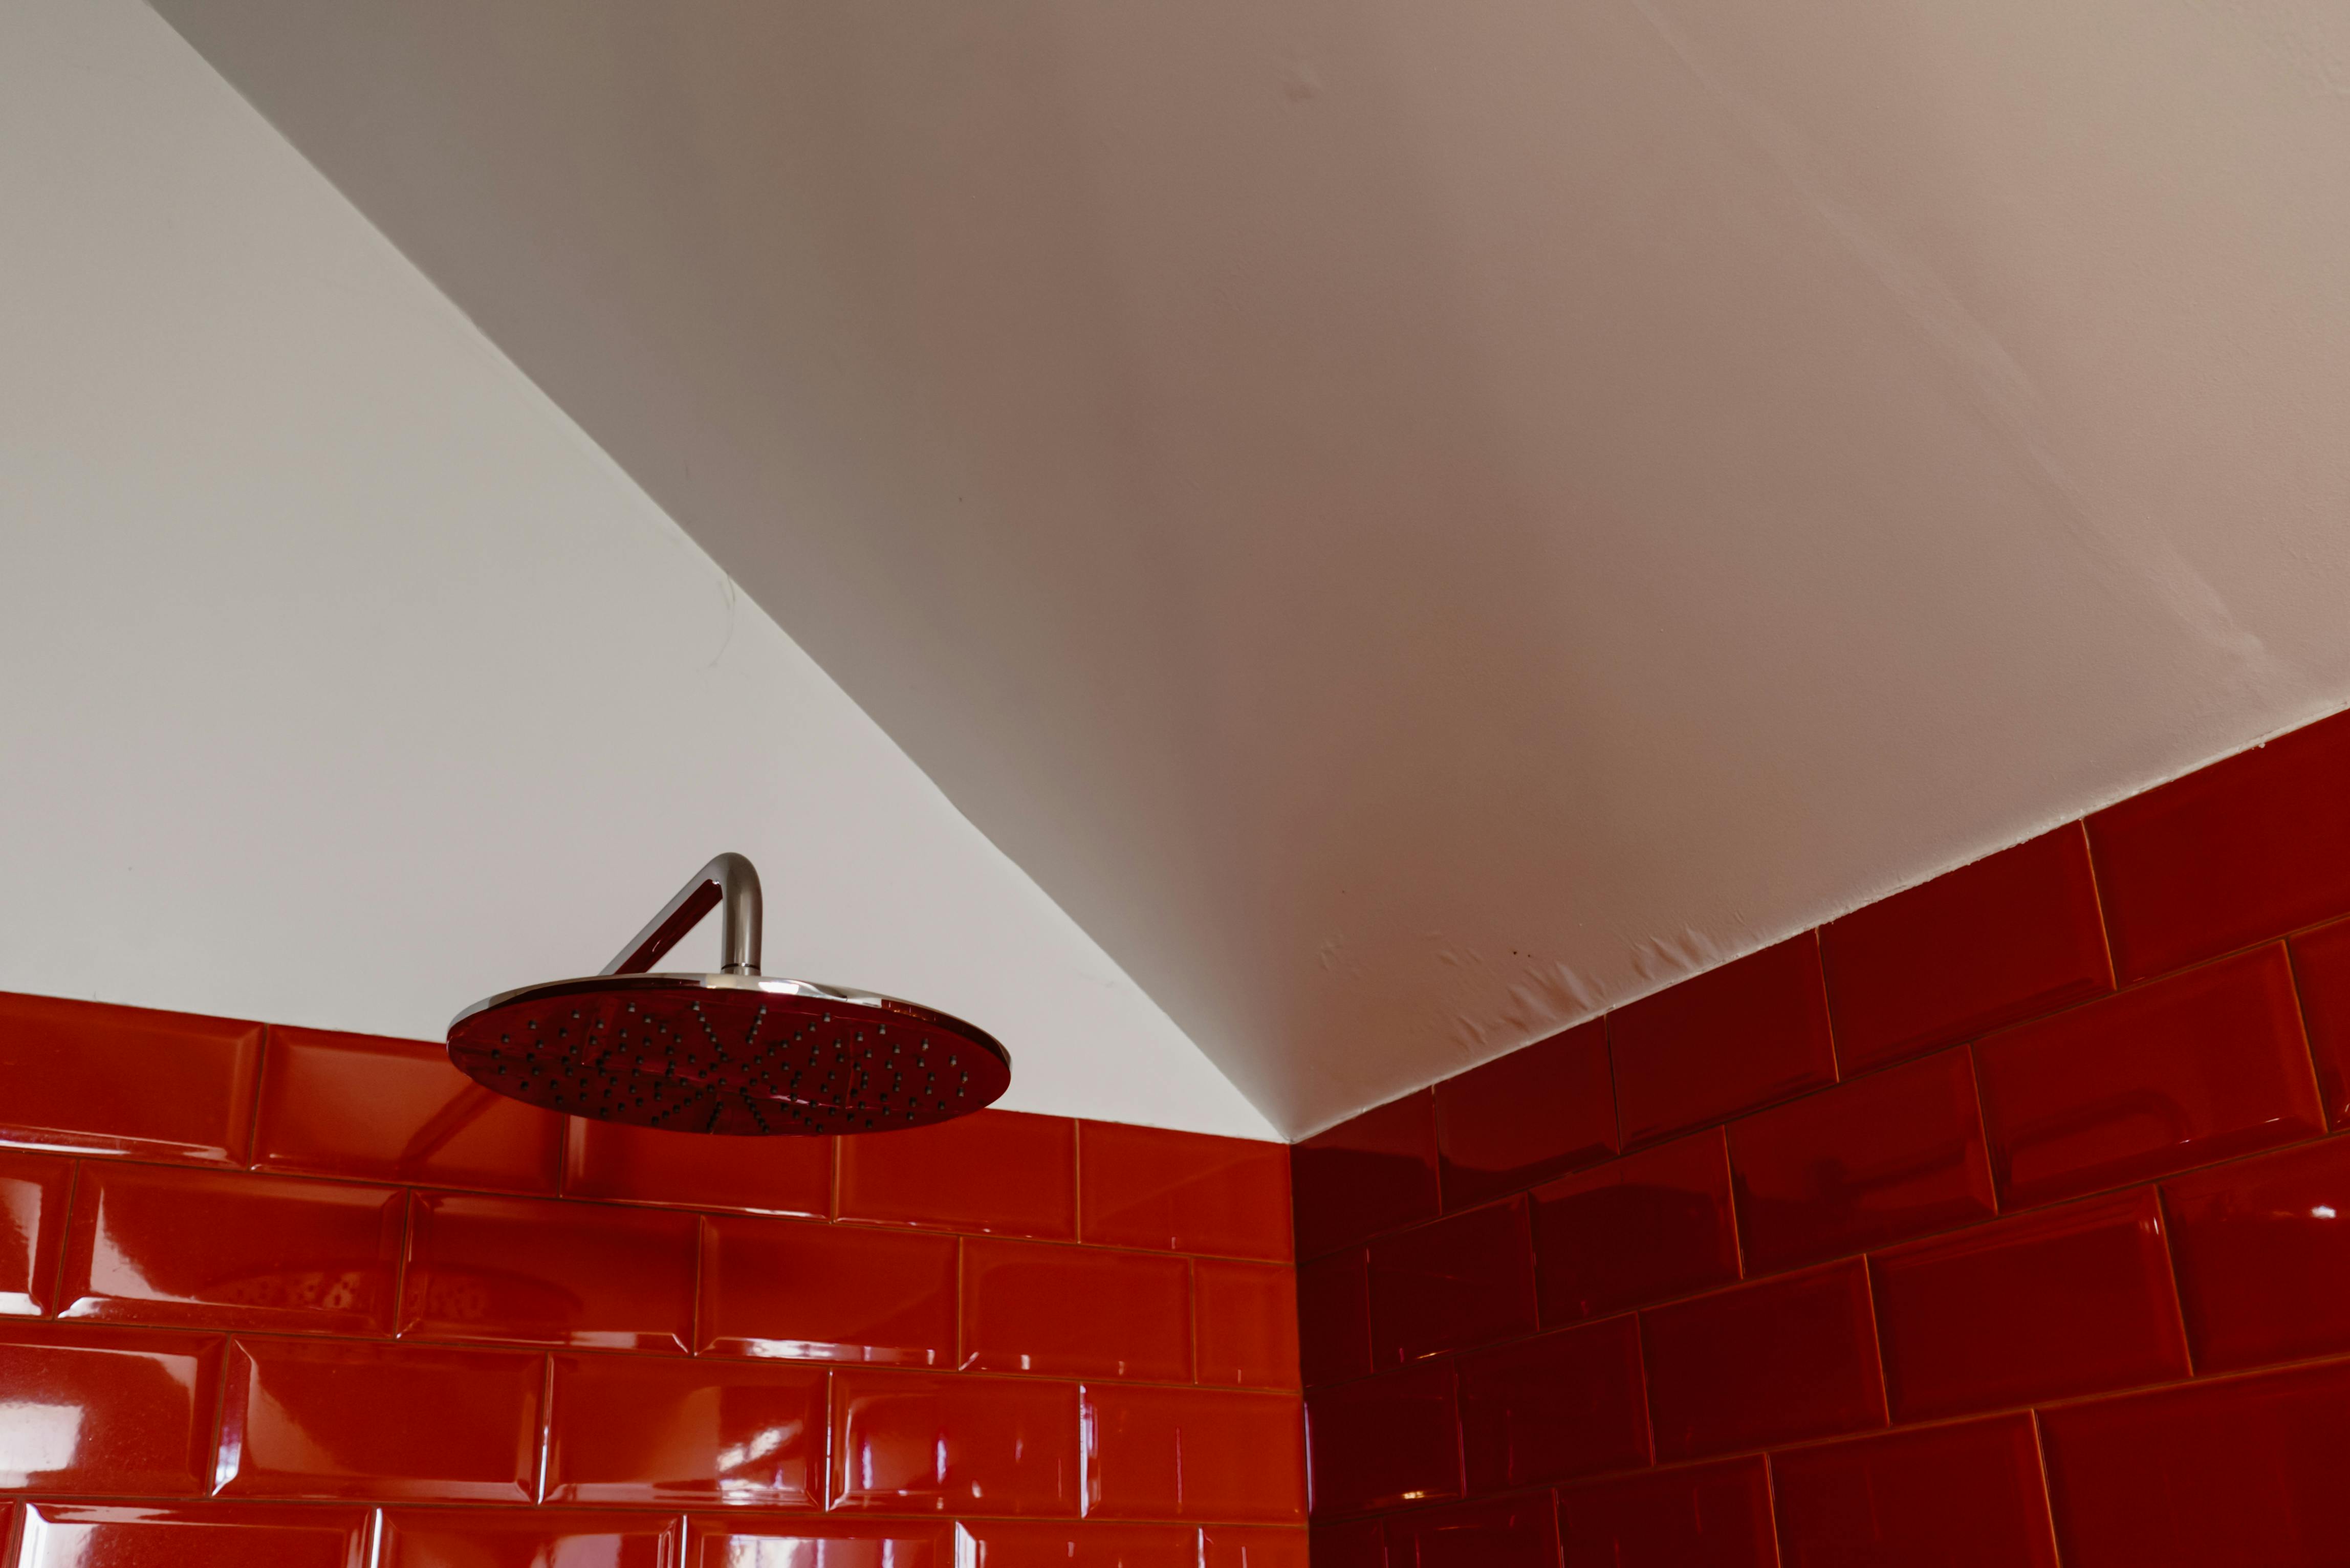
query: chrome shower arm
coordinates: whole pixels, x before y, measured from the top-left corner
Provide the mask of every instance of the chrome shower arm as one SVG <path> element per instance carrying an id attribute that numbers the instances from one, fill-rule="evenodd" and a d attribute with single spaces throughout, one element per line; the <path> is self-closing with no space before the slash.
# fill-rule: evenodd
<path id="1" fill-rule="evenodd" d="M 647 972 L 712 909 L 723 904 L 722 971 L 729 974 L 758 974 L 762 940 L 762 900 L 759 878 L 750 860 L 732 851 L 716 856 L 686 884 L 600 973 L 606 976 Z"/>

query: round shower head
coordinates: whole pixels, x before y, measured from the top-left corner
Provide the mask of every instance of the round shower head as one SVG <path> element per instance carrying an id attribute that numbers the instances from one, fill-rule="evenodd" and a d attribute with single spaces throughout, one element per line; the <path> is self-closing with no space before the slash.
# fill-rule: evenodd
<path id="1" fill-rule="evenodd" d="M 992 1104 L 1010 1085 L 1010 1054 L 986 1033 L 947 1014 L 899 999 L 757 973 L 759 898 L 755 871 L 739 856 L 720 856 L 600 975 L 530 986 L 488 998 L 458 1014 L 448 1033 L 452 1063 L 488 1089 L 567 1114 L 672 1130 L 737 1135 L 822 1135 L 906 1128 L 951 1119 Z M 727 908 L 726 970 L 716 974 L 642 971 L 723 898 Z"/>

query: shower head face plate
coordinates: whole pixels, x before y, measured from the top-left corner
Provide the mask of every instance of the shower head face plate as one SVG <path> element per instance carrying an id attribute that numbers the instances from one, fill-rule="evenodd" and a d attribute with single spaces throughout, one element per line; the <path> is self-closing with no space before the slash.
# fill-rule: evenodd
<path id="1" fill-rule="evenodd" d="M 452 1063 L 487 1088 L 565 1114 L 669 1130 L 746 1136 L 813 1136 L 892 1130 L 949 1120 L 990 1105 L 1009 1086 L 1011 1061 L 1003 1046 L 972 1025 L 917 1004 L 868 993 L 757 975 L 644 973 L 561 981 L 491 997 L 460 1015 L 449 1031 Z"/>

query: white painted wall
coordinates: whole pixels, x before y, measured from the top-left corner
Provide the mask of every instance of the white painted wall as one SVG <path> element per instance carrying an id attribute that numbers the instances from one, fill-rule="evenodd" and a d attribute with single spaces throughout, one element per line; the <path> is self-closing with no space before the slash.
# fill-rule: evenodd
<path id="1" fill-rule="evenodd" d="M 1017 1067 L 1007 1106 L 1264 1137 L 1270 1127 L 1168 1019 L 657 507 L 156 16 L 132 0 L 12 0 L 0 9 L 0 988 L 428 1038 L 465 1002 L 518 982 L 592 971 L 712 851 L 742 849 L 763 869 L 769 970 L 903 994 L 970 1017 L 1009 1044 Z"/>

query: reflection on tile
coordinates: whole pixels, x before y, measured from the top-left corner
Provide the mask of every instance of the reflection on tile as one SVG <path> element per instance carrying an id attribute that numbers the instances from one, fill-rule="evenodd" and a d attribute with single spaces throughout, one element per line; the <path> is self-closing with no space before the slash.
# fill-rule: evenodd
<path id="1" fill-rule="evenodd" d="M 2233 1369 L 2350 1351 L 2350 1142 L 2334 1139 L 2172 1179 L 2163 1189 L 2186 1319 L 2198 1371 Z"/>
<path id="2" fill-rule="evenodd" d="M 258 1023 L 0 992 L 0 1142 L 208 1164 L 242 1163 L 250 1141 L 253 1085 L 260 1060 L 263 1028 Z"/>
<path id="3" fill-rule="evenodd" d="M 0 1315 L 36 1316 L 56 1303 L 55 1289 L 67 1219 L 68 1195 L 75 1173 L 72 1161 L 59 1157 L 0 1150 Z"/>
<path id="4" fill-rule="evenodd" d="M 376 1568 L 368 1558 L 369 1512 L 361 1509 L 245 1505 L 131 1506 L 36 1502 L 26 1507 L 25 1534 L 12 1568 Z"/>
<path id="5" fill-rule="evenodd" d="M 2158 1206 L 2152 1190 L 2141 1189 L 1993 1223 L 1875 1256 L 1871 1261 L 1888 1395 L 1896 1421 L 1913 1421 L 2130 1386 L 2187 1376 L 2188 1362 Z"/>
<path id="6" fill-rule="evenodd" d="M 962 1244 L 962 1366 L 967 1369 L 1189 1382 L 1192 1374 L 1189 1260 L 1168 1256 L 972 1238 Z"/>
<path id="7" fill-rule="evenodd" d="M 1201 1531 L 1201 1568 L 1309 1568 L 1309 1541 L 1305 1530 L 1212 1525 Z"/>
<path id="8" fill-rule="evenodd" d="M 2338 715 L 2221 761 L 2094 815 L 2087 820 L 2117 967 L 2125 980 L 2135 980 L 2350 911 L 2350 824 L 2339 805 L 2350 785 L 2350 722 Z"/>
<path id="9" fill-rule="evenodd" d="M 1452 1366 L 1440 1360 L 1421 1363 L 1307 1395 L 1311 1510 L 1316 1518 L 1344 1517 L 1404 1502 L 1451 1498 L 1462 1494 Z"/>
<path id="10" fill-rule="evenodd" d="M 1767 1280 L 1642 1314 L 1642 1329 L 1655 1447 L 1659 1459 L 1686 1459 L 1879 1427 L 1886 1421 L 1866 1269 L 1858 1259 L 1803 1273 Z"/>
<path id="11" fill-rule="evenodd" d="M 1079 1123 L 1081 1196 L 1084 1238 L 1087 1242 L 1286 1262 L 1291 1252 L 1288 1155 L 1284 1145 L 1100 1122 Z"/>
<path id="12" fill-rule="evenodd" d="M 1604 1023 L 1595 1020 L 1441 1082 L 1433 1090 L 1443 1202 L 1449 1211 L 1529 1188 L 1566 1171 L 1595 1164 L 1616 1152 L 1616 1111 Z"/>
<path id="13" fill-rule="evenodd" d="M 700 1348 L 706 1353 L 776 1358 L 948 1366 L 955 1358 L 958 1241 L 953 1237 L 747 1217 L 714 1216 L 703 1221 L 701 1283 Z"/>
<path id="14" fill-rule="evenodd" d="M 552 1194 L 560 1161 L 565 1117 L 483 1088 L 454 1068 L 438 1044 L 290 1028 L 272 1028 L 262 1082 L 254 1163 L 265 1168 L 380 1180 Z"/>
<path id="15" fill-rule="evenodd" d="M 2313 1564 L 2337 1560 L 2342 1496 L 2341 1455 L 2350 1451 L 2350 1365 L 2336 1363 L 2247 1377 L 2204 1382 L 2085 1404 L 2064 1405 L 2042 1413 L 2041 1427 L 2062 1559 L 2068 1568 L 2211 1568 L 2212 1564 Z"/>
<path id="16" fill-rule="evenodd" d="M 683 1546 L 677 1520 L 643 1514 L 569 1512 L 546 1510 L 510 1512 L 499 1511 L 403 1509 L 385 1511 L 380 1568 L 675 1568 Z"/>
<path id="17" fill-rule="evenodd" d="M 811 1508 L 820 1506 L 826 1416 L 826 1375 L 821 1369 L 747 1362 L 699 1361 L 654 1357 L 562 1355 L 555 1359 L 554 1399 L 546 1469 L 546 1500 L 570 1503 Z"/>
<path id="18" fill-rule="evenodd" d="M 2324 1123 L 2282 944 L 2272 944 L 1988 1038 L 1974 1047 L 1993 1163 L 2004 1204 L 2035 1203 L 2159 1176 L 2316 1134 Z"/>
<path id="19" fill-rule="evenodd" d="M 1834 1082 L 1835 1074 L 1816 932 L 1809 932 L 1689 979 L 1610 1013 L 1607 1020 L 1622 1137 L 1628 1147 L 1731 1116 Z"/>
<path id="20" fill-rule="evenodd" d="M 1024 1568 L 1048 1563 L 1076 1568 L 1197 1568 L 1200 1547 L 1198 1530 L 1167 1525 L 1108 1524 L 1078 1526 L 971 1520 L 957 1525 L 957 1568 Z"/>
<path id="21" fill-rule="evenodd" d="M 987 1511 L 1012 1515 L 1077 1515 L 1081 1498 L 1078 1389 L 1073 1383 L 843 1369 L 832 1374 L 832 1507 L 906 1513 Z"/>
<path id="22" fill-rule="evenodd" d="M 1538 1189 L 1530 1196 L 1542 1318 L 1551 1325 L 1580 1321 L 1731 1282 L 1738 1277 L 1739 1263 L 1724 1135 L 1715 1129 L 1658 1146 Z"/>
<path id="23" fill-rule="evenodd" d="M 1763 1459 L 1750 1458 L 1592 1482 L 1561 1490 L 1557 1495 L 1565 1568 L 1775 1568 L 1770 1491 Z"/>
<path id="24" fill-rule="evenodd" d="M 988 1110 L 940 1125 L 839 1140 L 837 1215 L 845 1220 L 1053 1240 L 1073 1240 L 1076 1233 L 1076 1127 L 1066 1118 Z"/>
<path id="25" fill-rule="evenodd" d="M 1085 1428 L 1088 1442 L 1086 1514 L 1089 1518 L 1285 1523 L 1303 1522 L 1305 1461 L 1302 1409 L 1295 1395 L 1100 1384 L 1084 1389 Z"/>
<path id="26" fill-rule="evenodd" d="M 539 1354 L 336 1341 L 251 1339 L 235 1341 L 230 1351 L 215 1490 L 227 1496 L 529 1502 L 535 1491 L 544 1357 Z"/>
<path id="27" fill-rule="evenodd" d="M 2012 1564 L 2018 1568 L 2057 1568 L 2033 1421 L 2028 1415 L 2009 1417 L 1800 1449 L 1771 1457 L 1782 1561 L 1796 1563 L 1847 1562 Z"/>
<path id="28" fill-rule="evenodd" d="M 1369 1294 L 1374 1366 L 1384 1367 L 1529 1332 L 1537 1322 L 1533 1257 L 1526 1199 L 1519 1198 L 1375 1241 L 1369 1247 Z"/>
<path id="29" fill-rule="evenodd" d="M 1297 1272 L 1286 1264 L 1265 1264 L 1203 1258 L 1194 1260 L 1193 1270 L 1197 1376 L 1200 1383 L 1295 1389 L 1299 1385 L 1299 1319 L 1295 1288 Z"/>
<path id="30" fill-rule="evenodd" d="M 1462 1356 L 1458 1363 L 1460 1416 L 1468 1489 L 1472 1495 L 1497 1492 L 1614 1469 L 1638 1468 L 1648 1461 L 1648 1430 L 1637 1321 L 1629 1314 Z"/>
<path id="31" fill-rule="evenodd" d="M 698 1220 L 691 1214 L 620 1206 L 443 1193 L 418 1193 L 413 1202 L 400 1314 L 402 1335 L 629 1349 L 688 1349 L 691 1341 Z"/>
<path id="32" fill-rule="evenodd" d="M 2113 985 L 2085 836 L 2079 824 L 2071 824 L 1866 907 L 1821 929 L 1822 951 L 1837 1057 L 1844 1075 L 1851 1075 L 2108 991 Z"/>
<path id="33" fill-rule="evenodd" d="M 1555 1509 L 1548 1493 L 1531 1497 L 1457 1506 L 1407 1515 L 1387 1522 L 1388 1557 L 1392 1568 L 1552 1568 L 1559 1561 Z"/>
<path id="34" fill-rule="evenodd" d="M 1437 1214 L 1440 1207 L 1433 1095 L 1424 1090 L 1381 1106 L 1291 1147 L 1292 1184 L 1298 1256 L 1311 1258 Z"/>
<path id="35" fill-rule="evenodd" d="M 203 1491 L 224 1343 L 216 1337 L 154 1331 L 17 1322 L 0 1328 L 0 1489 L 81 1495 L 168 1497 Z"/>
<path id="36" fill-rule="evenodd" d="M 583 1117 L 567 1118 L 563 1191 L 566 1197 L 648 1202 L 824 1218 L 830 1212 L 833 1139 L 816 1137 L 695 1137 Z"/>
<path id="37" fill-rule="evenodd" d="M 81 1174 L 58 1291 L 63 1317 L 203 1327 L 360 1334 L 390 1333 L 406 1197 L 396 1189 L 222 1171 L 91 1162 Z"/>
<path id="38" fill-rule="evenodd" d="M 1970 1056 L 1964 1050 L 1951 1050 L 1766 1110 L 1730 1124 L 1729 1145 L 1747 1272 L 1762 1273 L 1854 1252 L 1991 1216 L 1996 1209 Z"/>
<path id="39" fill-rule="evenodd" d="M 951 1523 L 900 1521 L 836 1523 L 798 1517 L 763 1518 L 738 1513 L 695 1515 L 689 1521 L 693 1546 L 688 1568 L 956 1568 L 954 1527 Z"/>

